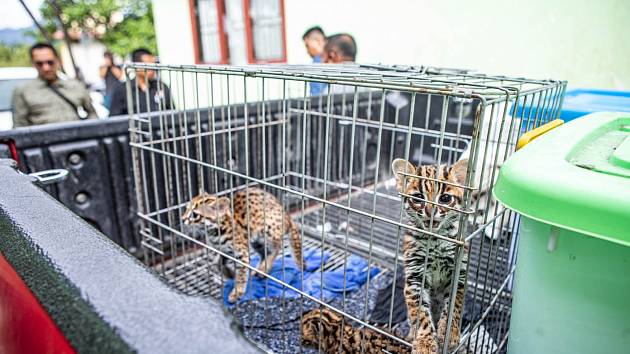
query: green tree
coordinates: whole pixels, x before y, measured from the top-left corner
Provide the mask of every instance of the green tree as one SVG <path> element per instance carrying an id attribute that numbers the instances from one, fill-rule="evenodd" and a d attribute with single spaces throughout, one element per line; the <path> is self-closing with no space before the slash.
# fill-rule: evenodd
<path id="1" fill-rule="evenodd" d="M 0 42 L 0 67 L 31 66 L 29 51 L 29 46 L 24 44 L 7 45 Z"/>
<path id="2" fill-rule="evenodd" d="M 112 52 L 124 57 L 137 47 L 144 47 L 156 53 L 157 49 L 151 3 L 151 0 L 56 0 L 61 10 L 61 19 L 73 40 L 77 40 L 84 35 L 91 36 L 103 42 Z M 44 28 L 52 35 L 59 29 L 56 13 L 49 0 L 44 1 L 40 8 Z"/>

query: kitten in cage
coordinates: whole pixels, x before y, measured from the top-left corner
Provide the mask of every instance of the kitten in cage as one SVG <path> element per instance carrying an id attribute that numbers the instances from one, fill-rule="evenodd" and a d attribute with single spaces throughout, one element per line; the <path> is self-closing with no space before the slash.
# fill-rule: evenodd
<path id="1" fill-rule="evenodd" d="M 303 314 L 301 325 L 302 343 L 307 346 L 321 348 L 322 352 L 334 354 L 342 352 L 350 354 L 357 353 L 375 354 L 390 353 L 410 353 L 409 348 L 404 344 L 369 328 L 362 328 L 354 327 L 347 319 L 344 323 L 342 334 L 342 317 L 343 316 L 327 308 L 320 309 L 313 309 Z"/>
<path id="2" fill-rule="evenodd" d="M 256 187 L 250 187 L 233 193 L 233 204 L 228 197 L 219 197 L 205 193 L 195 196 L 188 204 L 182 218 L 185 224 L 204 224 L 215 231 L 208 235 L 210 243 L 221 251 L 234 256 L 245 264 L 249 264 L 250 245 L 260 256 L 260 261 L 256 269 L 268 275 L 276 257 L 282 252 L 282 238 L 288 232 L 296 264 L 303 269 L 303 264 L 300 234 L 297 226 L 289 216 L 278 199 L 270 193 Z M 227 259 L 223 257 L 217 257 L 222 259 L 219 264 L 225 275 L 235 277 L 235 285 L 228 298 L 231 303 L 235 303 L 245 292 L 248 276 L 247 268 L 237 264 L 233 265 L 236 269 L 230 271 L 227 267 Z"/>
<path id="3" fill-rule="evenodd" d="M 458 345 L 460 332 L 459 328 L 463 302 L 468 255 L 468 250 L 466 246 L 459 273 L 454 275 L 457 247 L 454 243 L 414 231 L 406 230 L 403 243 L 403 253 L 405 273 L 405 287 L 404 292 L 411 328 L 410 334 L 414 354 L 435 354 L 441 346 L 447 345 L 450 351 Z M 441 165 L 427 165 L 415 166 L 403 159 L 397 159 L 391 164 L 396 180 L 396 187 L 398 192 L 403 194 L 404 208 L 412 226 L 453 239 L 457 236 L 461 212 L 464 190 L 456 185 L 463 185 L 467 171 L 468 159 L 460 160 L 451 166 Z M 450 301 L 455 301 L 449 343 L 444 343 L 447 326 Z M 449 299 L 453 276 L 457 276 L 458 286 L 455 299 Z"/>

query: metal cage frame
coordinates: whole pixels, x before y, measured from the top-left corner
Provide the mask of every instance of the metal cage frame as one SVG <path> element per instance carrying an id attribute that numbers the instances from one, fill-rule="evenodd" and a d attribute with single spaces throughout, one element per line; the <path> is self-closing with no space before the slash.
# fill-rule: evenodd
<path id="1" fill-rule="evenodd" d="M 454 244 L 457 250 L 455 275 L 462 263 L 465 246 L 470 249 L 465 302 L 473 312 L 454 352 L 489 352 L 485 342 L 493 342 L 492 352 L 505 352 L 508 335 L 510 293 L 516 255 L 517 217 L 491 200 L 491 190 L 502 162 L 514 151 L 519 135 L 559 117 L 567 82 L 486 75 L 466 70 L 425 67 L 349 64 L 337 65 L 256 65 L 239 67 L 195 65 L 183 66 L 133 63 L 125 67 L 128 78 L 139 72 L 153 72 L 160 88 L 154 97 L 127 82 L 132 158 L 145 264 L 155 269 L 177 288 L 189 294 L 221 297 L 225 280 L 213 266 L 211 255 L 219 255 L 265 278 L 266 286 L 271 282 L 298 294 L 301 302 L 326 307 L 343 315 L 344 321 L 369 328 L 407 346 L 409 337 L 398 334 L 392 323 L 396 278 L 402 264 L 401 241 L 405 230 Z M 321 260 L 320 270 L 343 269 L 343 306 L 313 295 L 284 281 L 284 257 L 282 279 L 265 273 L 208 243 L 207 229 L 193 232 L 179 222 L 188 201 L 201 190 L 233 197 L 235 191 L 254 184 L 276 195 L 299 226 L 303 245 L 333 254 L 332 261 Z M 465 153 L 469 159 L 465 184 L 454 184 L 464 190 L 463 204 L 458 208 L 460 229 L 455 239 L 405 223 L 402 198 L 411 196 L 392 192 L 392 176 L 389 166 L 396 156 L 417 163 L 453 163 Z M 380 327 L 368 321 L 370 277 L 369 269 L 376 267 L 393 278 L 389 323 Z M 364 307 L 359 315 L 346 312 L 346 261 L 351 253 L 367 259 L 368 267 Z M 327 90 L 322 96 L 310 96 L 309 85 L 314 82 L 327 84 Z M 170 86 L 175 108 L 167 111 L 162 91 Z M 141 98 L 150 107 L 153 98 L 158 109 L 139 113 Z M 454 306 L 451 301 L 447 328 L 451 328 Z M 492 334 L 478 334 L 492 322 Z M 458 287 L 454 278 L 450 292 L 453 297 Z M 332 231 L 327 219 L 338 225 L 337 233 Z M 482 192 L 486 194 L 486 204 L 480 203 Z M 439 204 L 435 199 L 423 202 Z"/>

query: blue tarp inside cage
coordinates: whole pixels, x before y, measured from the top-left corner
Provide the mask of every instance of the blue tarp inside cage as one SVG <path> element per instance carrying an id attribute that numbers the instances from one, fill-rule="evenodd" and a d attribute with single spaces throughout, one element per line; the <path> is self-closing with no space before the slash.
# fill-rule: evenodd
<path id="1" fill-rule="evenodd" d="M 303 276 L 293 259 L 292 255 L 285 255 L 277 258 L 274 262 L 270 275 L 285 282 L 298 289 L 302 289 L 306 293 L 316 298 L 331 299 L 342 296 L 344 287 L 344 266 L 330 271 L 321 271 L 322 259 L 324 265 L 330 257 L 330 253 L 319 249 L 311 248 L 304 251 L 304 258 L 306 265 Z M 299 293 L 285 287 L 277 281 L 258 276 L 254 276 L 249 279 L 245 294 L 240 298 L 238 302 L 268 297 L 280 297 L 293 298 L 298 297 Z M 358 289 L 367 282 L 368 274 L 373 278 L 381 271 L 372 264 L 368 272 L 368 261 L 352 254 L 347 257 L 346 266 L 345 288 L 347 293 Z M 228 297 L 234 286 L 234 279 L 227 279 L 224 286 L 223 301 L 228 306 L 234 306 L 228 302 Z M 251 265 L 256 266 L 260 260 L 257 254 L 251 256 Z M 284 259 L 284 272 L 283 269 L 283 257 Z"/>

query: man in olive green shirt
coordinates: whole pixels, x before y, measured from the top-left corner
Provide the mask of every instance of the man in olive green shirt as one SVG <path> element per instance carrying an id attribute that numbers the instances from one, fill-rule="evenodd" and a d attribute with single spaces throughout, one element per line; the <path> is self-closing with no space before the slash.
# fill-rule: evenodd
<path id="1" fill-rule="evenodd" d="M 95 118 L 96 114 L 91 102 L 89 93 L 82 83 L 75 80 L 63 80 L 56 75 L 60 67 L 60 62 L 56 50 L 50 45 L 46 43 L 37 43 L 30 48 L 31 61 L 38 72 L 38 78 L 28 82 L 16 88 L 13 93 L 12 100 L 13 119 L 15 128 L 19 127 L 76 120 L 87 118 Z"/>

